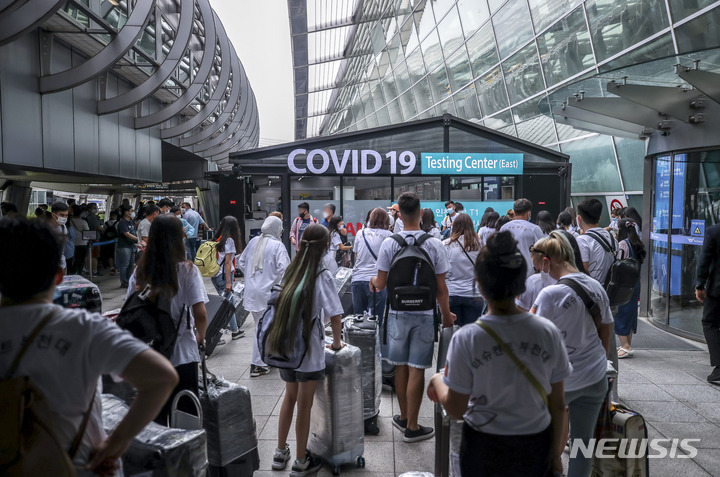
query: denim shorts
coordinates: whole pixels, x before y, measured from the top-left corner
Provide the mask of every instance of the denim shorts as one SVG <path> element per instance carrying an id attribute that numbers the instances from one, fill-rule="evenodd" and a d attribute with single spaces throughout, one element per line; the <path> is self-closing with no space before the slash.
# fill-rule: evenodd
<path id="1" fill-rule="evenodd" d="M 280 375 L 281 379 L 285 382 L 292 383 L 300 382 L 317 381 L 323 381 L 325 377 L 325 369 L 321 370 L 312 372 L 302 372 L 291 369 L 284 369 L 280 368 Z"/>
<path id="2" fill-rule="evenodd" d="M 426 369 L 432 366 L 434 347 L 434 318 L 432 313 L 428 314 L 416 312 L 397 312 L 391 311 L 388 318 L 388 335 L 386 353 L 382 358 L 394 365 L 407 365 L 415 368 Z"/>

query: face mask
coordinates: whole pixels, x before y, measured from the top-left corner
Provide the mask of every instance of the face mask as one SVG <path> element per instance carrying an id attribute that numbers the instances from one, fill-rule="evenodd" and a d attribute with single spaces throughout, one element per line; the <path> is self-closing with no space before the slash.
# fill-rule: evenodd
<path id="1" fill-rule="evenodd" d="M 64 225 L 66 224 L 68 219 L 65 217 L 57 217 L 57 223 L 60 225 Z"/>
<path id="2" fill-rule="evenodd" d="M 136 215 L 136 214 L 133 210 L 130 215 L 131 219 L 135 219 Z"/>
<path id="3" fill-rule="evenodd" d="M 547 271 L 545 271 L 545 262 L 543 261 L 542 267 L 540 271 L 541 277 L 541 282 L 545 285 L 543 286 L 548 286 L 554 284 L 554 279 L 550 276 L 549 271 L 549 265 Z"/>
<path id="4" fill-rule="evenodd" d="M 323 218 L 327 219 L 328 218 L 330 214 L 327 212 L 323 212 Z"/>
<path id="5" fill-rule="evenodd" d="M 300 218 L 305 218 L 306 214 L 306 212 L 300 212 L 299 215 Z"/>
<path id="6" fill-rule="evenodd" d="M 447 208 L 446 211 L 447 215 L 452 215 L 454 213 L 454 209 L 450 208 Z"/>

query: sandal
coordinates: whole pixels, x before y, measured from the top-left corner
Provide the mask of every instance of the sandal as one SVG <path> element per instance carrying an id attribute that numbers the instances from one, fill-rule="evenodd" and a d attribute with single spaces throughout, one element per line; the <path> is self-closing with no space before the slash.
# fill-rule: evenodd
<path id="1" fill-rule="evenodd" d="M 621 348 L 618 348 L 618 359 L 628 358 L 634 356 L 634 350 L 631 349 L 629 350 L 623 347 L 619 347 Z"/>

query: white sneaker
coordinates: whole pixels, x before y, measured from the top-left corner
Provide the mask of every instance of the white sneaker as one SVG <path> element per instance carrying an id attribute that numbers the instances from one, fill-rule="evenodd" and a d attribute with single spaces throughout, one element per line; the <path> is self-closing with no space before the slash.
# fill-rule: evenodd
<path id="1" fill-rule="evenodd" d="M 273 470 L 285 470 L 287 463 L 291 457 L 289 446 L 288 447 L 286 443 L 286 448 L 283 450 L 276 448 L 271 466 Z"/>

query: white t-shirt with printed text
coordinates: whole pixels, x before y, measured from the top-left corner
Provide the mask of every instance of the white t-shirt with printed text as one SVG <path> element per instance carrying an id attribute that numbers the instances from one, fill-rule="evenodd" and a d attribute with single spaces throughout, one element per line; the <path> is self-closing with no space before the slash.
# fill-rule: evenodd
<path id="1" fill-rule="evenodd" d="M 535 273 L 526 280 L 526 291 L 516 298 L 516 304 L 524 310 L 528 311 L 531 309 L 541 290 L 548 286 L 556 284 L 557 281 L 548 274 L 539 273 Z"/>
<path id="2" fill-rule="evenodd" d="M 427 252 L 431 261 L 435 268 L 436 275 L 446 274 L 449 269 L 449 264 L 446 252 L 442 243 L 438 239 L 430 237 L 422 244 L 421 248 Z M 388 237 L 383 243 L 378 256 L 377 265 L 377 270 L 382 271 L 389 272 L 392 261 L 394 257 L 401 247 L 394 238 Z M 416 238 L 425 234 L 421 229 L 414 231 L 403 231 L 399 233 L 409 245 Z M 433 314 L 433 310 L 416 312 L 424 314 Z"/>
<path id="3" fill-rule="evenodd" d="M 449 346 L 443 380 L 453 391 L 470 396 L 464 419 L 472 428 L 485 433 L 501 435 L 527 435 L 541 432 L 550 425 L 551 419 L 549 411 L 537 390 L 509 357 L 505 355 L 498 343 L 477 324 L 462 326 L 454 335 Z M 559 331 L 548 319 L 526 313 L 503 316 L 486 315 L 481 318 L 511 349 L 532 374 L 542 385 L 546 393 L 551 393 L 551 384 L 565 380 L 572 372 L 566 349 Z"/>
<path id="4" fill-rule="evenodd" d="M 100 375 L 107 374 L 119 376 L 136 356 L 148 349 L 146 345 L 99 314 L 93 314 L 81 309 L 67 309 L 51 304 L 0 306 L 0 373 L 4 374 L 19 351 L 24 340 L 49 312 L 55 310 L 55 315 L 26 352 L 14 376 L 29 376 L 46 398 L 51 411 L 55 418 L 54 430 L 61 445 L 65 448 L 69 448 L 77 433 L 94 391 L 98 387 Z M 102 426 L 101 389 L 98 389 L 87 428 L 75 460 L 76 467 L 82 468 L 88 461 L 91 451 L 97 447 L 106 436 Z M 79 475 L 90 475 L 90 473 L 79 471 Z"/>
<path id="5" fill-rule="evenodd" d="M 565 380 L 565 391 L 574 391 L 595 384 L 606 375 L 607 365 L 607 357 L 594 322 L 583 301 L 569 286 L 561 284 L 556 284 L 543 289 L 536 300 L 532 311 L 547 318 L 555 324 L 562 333 L 574 371 L 571 376 Z M 576 281 L 601 308 L 601 324 L 612 324 L 614 320 L 611 312 L 607 295 L 601 284 L 584 273 L 572 273 L 562 277 Z"/>

